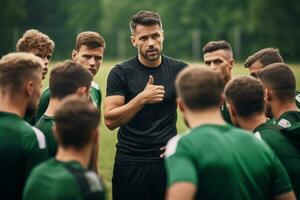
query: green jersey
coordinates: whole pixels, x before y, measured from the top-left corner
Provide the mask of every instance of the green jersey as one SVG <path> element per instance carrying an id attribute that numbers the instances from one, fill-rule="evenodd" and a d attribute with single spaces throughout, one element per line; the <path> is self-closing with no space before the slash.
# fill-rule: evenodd
<path id="1" fill-rule="evenodd" d="M 179 135 L 169 141 L 166 150 L 166 164 L 168 179 L 168 187 L 178 182 L 189 182 L 195 185 L 197 189 L 195 199 L 211 199 L 250 200 L 270 199 L 275 196 L 292 191 L 292 187 L 288 175 L 275 154 L 263 141 L 257 139 L 253 134 L 229 125 L 213 125 L 207 124 L 191 129 L 189 133 L 181 136 Z"/>
<path id="2" fill-rule="evenodd" d="M 43 114 L 44 114 L 47 109 L 50 99 L 50 89 L 48 88 L 42 93 L 38 107 L 37 112 L 36 120 L 40 119 Z M 101 103 L 102 97 L 100 89 L 98 84 L 94 82 L 91 83 L 90 93 L 90 97 L 94 104 L 96 106 L 99 108 L 101 107 Z"/>
<path id="3" fill-rule="evenodd" d="M 294 191 L 300 200 L 299 192 L 300 194 L 300 153 L 297 149 L 281 132 L 279 128 L 275 125 L 269 122 L 267 122 L 262 124 L 255 128 L 254 133 L 256 137 L 263 139 L 273 150 L 280 160 L 287 171 L 292 183 Z"/>
<path id="4" fill-rule="evenodd" d="M 46 147 L 45 137 L 43 133 L 36 128 L 31 126 L 16 114 L 4 112 L 0 112 L 0 162 L 1 160 L 0 169 L 0 189 L 1 199 L 21 199 L 23 189 L 26 178 L 30 173 L 32 168 L 41 162 L 48 158 L 48 153 Z"/>
<path id="5" fill-rule="evenodd" d="M 283 113 L 278 119 L 276 122 L 277 125 L 283 128 L 289 128 L 293 126 L 295 124 L 300 122 L 300 112 L 298 111 L 290 111 Z"/>
<path id="6" fill-rule="evenodd" d="M 83 200 L 87 199 L 92 200 L 94 199 L 101 200 L 105 199 L 104 189 L 102 184 L 98 176 L 95 172 L 89 171 L 83 168 L 79 162 L 75 161 L 63 162 L 55 159 L 51 159 L 36 167 L 32 172 L 26 183 L 24 191 L 23 200 L 39 200 L 43 199 L 52 200 L 66 200 L 70 199 L 75 200 Z"/>
<path id="7" fill-rule="evenodd" d="M 55 118 L 44 115 L 38 120 L 38 122 L 34 125 L 38 128 L 45 134 L 47 146 L 49 154 L 49 157 L 53 157 L 56 155 L 57 149 L 57 143 L 53 134 L 52 128 L 54 124 L 54 119 Z"/>

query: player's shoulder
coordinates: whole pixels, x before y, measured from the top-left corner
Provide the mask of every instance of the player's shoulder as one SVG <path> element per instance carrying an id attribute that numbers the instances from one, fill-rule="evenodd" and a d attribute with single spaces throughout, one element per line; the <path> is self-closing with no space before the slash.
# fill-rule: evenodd
<path id="1" fill-rule="evenodd" d="M 116 65 L 115 66 L 114 68 L 118 69 L 122 69 L 135 68 L 138 63 L 138 61 L 137 56 L 133 57 L 132 57 Z"/>
<path id="2" fill-rule="evenodd" d="M 26 130 L 23 134 L 24 143 L 25 143 L 24 145 L 29 147 L 32 148 L 36 145 L 37 145 L 39 149 L 46 149 L 46 139 L 44 133 L 39 129 L 33 126 L 32 126 L 26 122 L 24 122 L 24 126 L 21 127 L 25 128 L 22 130 Z"/>
<path id="3" fill-rule="evenodd" d="M 174 58 L 164 55 L 163 56 L 163 62 L 167 64 L 168 65 L 181 67 L 185 67 L 189 65 L 188 64 L 181 60 Z"/>
<path id="4" fill-rule="evenodd" d="M 37 165 L 32 171 L 30 176 L 36 177 L 41 175 L 45 173 L 47 173 L 45 174 L 49 173 L 49 169 L 52 167 L 53 162 L 55 162 L 55 160 L 56 159 L 52 158 L 50 159 L 49 159 Z"/>
<path id="5" fill-rule="evenodd" d="M 171 138 L 167 143 L 166 147 L 165 156 L 168 157 L 176 153 L 178 145 L 180 144 L 178 143 L 185 143 L 186 140 L 190 140 L 189 139 L 188 135 L 189 136 L 191 131 L 189 130 L 185 132 L 177 135 Z"/>

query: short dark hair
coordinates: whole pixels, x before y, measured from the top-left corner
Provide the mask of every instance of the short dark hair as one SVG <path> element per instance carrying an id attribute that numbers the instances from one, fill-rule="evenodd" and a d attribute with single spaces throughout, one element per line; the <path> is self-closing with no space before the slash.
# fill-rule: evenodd
<path id="1" fill-rule="evenodd" d="M 179 96 L 181 98 L 188 108 L 193 109 L 199 109 L 197 110 L 220 106 L 221 102 L 221 95 L 223 91 L 224 87 L 224 82 L 223 78 L 219 74 L 219 73 L 205 67 L 187 67 L 179 73 L 176 79 L 176 89 Z"/>
<path id="2" fill-rule="evenodd" d="M 276 63 L 282 63 L 284 62 L 280 54 L 278 49 L 272 48 L 266 48 L 258 51 L 252 55 L 248 57 L 244 64 L 245 69 L 246 68 L 250 68 L 256 61 L 259 61 L 263 66 L 264 67 L 271 64 Z"/>
<path id="3" fill-rule="evenodd" d="M 258 80 L 252 77 L 248 76 L 240 76 L 229 81 L 225 88 L 225 93 L 226 101 L 233 105 L 233 106 L 236 110 L 237 114 L 241 117 L 246 117 L 244 118 L 250 117 L 255 114 L 259 114 L 264 113 L 264 87 L 262 83 Z"/>
<path id="4" fill-rule="evenodd" d="M 66 147 L 73 147 L 79 149 L 90 143 L 92 131 L 98 128 L 100 120 L 100 111 L 87 99 L 79 97 L 75 95 L 72 95 L 65 98 L 61 103 L 54 115 L 54 119 L 56 128 L 56 135 L 59 145 Z"/>
<path id="5" fill-rule="evenodd" d="M 130 22 L 130 28 L 132 35 L 137 25 L 142 25 L 146 26 L 155 25 L 157 24 L 158 25 L 162 28 L 162 24 L 160 16 L 158 13 L 151 11 L 144 10 L 140 11 L 132 17 L 131 21 Z"/>
<path id="6" fill-rule="evenodd" d="M 37 75 L 38 74 L 35 73 L 40 72 L 40 76 L 42 73 L 42 68 L 44 64 L 43 63 L 42 59 L 38 57 L 31 53 L 19 52 L 17 53 L 11 53 L 6 55 L 1 58 L 0 63 L 0 88 L 4 88 L 7 87 L 10 93 L 13 94 L 18 94 L 18 93 L 20 89 L 23 85 L 24 81 L 31 80 L 35 80 Z"/>
<path id="7" fill-rule="evenodd" d="M 294 100 L 296 89 L 296 81 L 295 76 L 293 72 L 288 65 L 281 63 L 276 63 L 269 65 L 262 69 L 257 72 L 256 75 L 262 82 L 266 88 L 272 90 L 277 99 L 281 101 L 282 102 L 292 102 L 296 101 Z"/>
<path id="8" fill-rule="evenodd" d="M 75 50 L 79 51 L 80 47 L 83 45 L 84 45 L 90 48 L 94 49 L 99 47 L 103 47 L 105 50 L 106 44 L 104 38 L 98 33 L 97 32 L 89 31 L 84 31 L 86 32 L 82 32 L 77 35 L 75 46 Z"/>
<path id="9" fill-rule="evenodd" d="M 89 88 L 91 84 L 92 78 L 92 74 L 85 68 L 79 64 L 73 61 L 68 60 L 62 63 L 57 64 L 53 70 L 51 72 L 49 82 L 50 94 L 52 98 L 56 98 L 61 99 L 68 95 L 75 93 L 77 89 L 81 87 L 85 87 Z"/>
<path id="10" fill-rule="evenodd" d="M 22 52 L 29 52 L 34 49 L 37 49 L 44 56 L 49 53 L 53 54 L 53 50 L 55 45 L 53 41 L 53 40 L 50 39 L 49 36 L 39 31 L 34 29 L 30 29 L 29 31 L 28 29 L 18 41 L 16 47 L 17 51 Z"/>
<path id="11" fill-rule="evenodd" d="M 203 48 L 203 54 L 204 54 L 212 52 L 219 50 L 228 50 L 232 52 L 232 50 L 231 46 L 227 41 L 223 40 L 219 41 L 211 41 L 206 44 Z"/>

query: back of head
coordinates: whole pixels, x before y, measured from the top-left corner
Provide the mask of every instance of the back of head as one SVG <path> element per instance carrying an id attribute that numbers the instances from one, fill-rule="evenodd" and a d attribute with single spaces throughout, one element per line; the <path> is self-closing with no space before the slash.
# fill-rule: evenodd
<path id="1" fill-rule="evenodd" d="M 209 53 L 219 50 L 223 50 L 227 51 L 232 52 L 232 50 L 231 45 L 226 41 L 223 40 L 219 41 L 211 41 L 206 44 L 203 48 L 202 50 L 203 54 Z"/>
<path id="2" fill-rule="evenodd" d="M 51 98 L 56 98 L 61 99 L 68 95 L 73 94 L 77 91 L 78 88 L 83 87 L 89 88 L 91 84 L 92 78 L 92 74 L 85 68 L 79 64 L 74 62 L 75 61 L 65 61 L 65 62 L 57 64 L 55 68 L 51 71 L 49 82 L 49 86 L 51 93 Z"/>
<path id="3" fill-rule="evenodd" d="M 158 13 L 151 11 L 144 10 L 140 11 L 132 17 L 131 22 L 130 20 L 130 25 L 131 33 L 133 34 L 137 25 L 149 26 L 154 25 L 159 25 L 161 29 L 162 28 L 162 24 L 161 19 Z"/>
<path id="4" fill-rule="evenodd" d="M 262 65 L 262 67 L 275 63 L 283 63 L 283 60 L 280 54 L 278 49 L 272 48 L 266 48 L 260 50 L 254 54 L 248 57 L 244 64 L 245 69 L 246 68 L 250 68 L 255 62 L 259 61 Z"/>
<path id="5" fill-rule="evenodd" d="M 106 45 L 104 38 L 98 33 L 96 32 L 90 31 L 86 31 L 78 34 L 76 39 L 75 48 L 76 51 L 80 51 L 79 50 L 82 45 L 88 46 L 86 47 L 93 49 L 101 47 L 105 49 Z"/>
<path id="6" fill-rule="evenodd" d="M 277 99 L 283 102 L 293 102 L 295 101 L 294 97 L 295 95 L 296 85 L 296 81 L 295 76 L 293 72 L 288 65 L 281 63 L 276 63 L 269 65 L 262 69 L 257 72 L 256 75 L 259 79 L 263 82 L 264 86 L 270 90 L 272 90 Z"/>
<path id="7" fill-rule="evenodd" d="M 17 53 L 11 53 L 6 55 L 1 58 L 0 63 L 0 88 L 2 89 L 7 88 L 11 94 L 16 94 L 20 91 L 22 87 L 24 82 L 30 80 L 36 80 L 37 78 L 41 78 L 43 63 L 42 59 L 30 53 L 23 53 L 19 52 Z"/>
<path id="8" fill-rule="evenodd" d="M 67 148 L 71 147 L 76 149 L 80 149 L 84 147 L 90 143 L 93 131 L 97 129 L 99 124 L 100 118 L 100 114 L 98 109 L 87 99 L 78 97 L 78 96 L 73 95 L 68 97 L 67 97 L 62 101 L 60 105 L 56 111 L 54 116 L 56 131 L 56 135 L 58 142 L 62 147 Z"/>
<path id="9" fill-rule="evenodd" d="M 183 101 L 188 108 L 192 110 L 202 110 L 208 109 L 214 107 L 219 107 L 221 103 L 221 95 L 223 91 L 224 87 L 224 81 L 220 75 L 216 72 L 206 67 L 187 67 L 179 73 L 176 79 L 176 88 L 178 95 Z"/>
<path id="10" fill-rule="evenodd" d="M 258 80 L 252 77 L 248 76 L 240 76 L 229 81 L 225 88 L 225 95 L 227 102 L 229 102 L 235 109 L 237 113 L 240 117 L 247 118 L 252 116 L 256 114 L 263 114 L 264 112 L 264 88 L 262 83 Z"/>
<path id="11" fill-rule="evenodd" d="M 44 55 L 51 54 L 53 53 L 54 46 L 54 42 L 45 34 L 39 31 L 34 29 L 29 29 L 31 30 L 27 30 L 19 40 L 17 43 L 16 47 L 17 51 L 24 52 L 30 52 L 35 49 L 36 49 Z"/>

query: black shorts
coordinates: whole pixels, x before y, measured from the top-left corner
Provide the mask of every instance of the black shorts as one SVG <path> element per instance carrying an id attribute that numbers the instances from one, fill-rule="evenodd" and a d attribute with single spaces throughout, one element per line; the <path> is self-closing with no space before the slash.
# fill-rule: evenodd
<path id="1" fill-rule="evenodd" d="M 149 200 L 147 199 L 156 200 L 161 200 L 165 199 L 166 185 L 166 173 L 163 160 L 155 162 L 144 162 L 122 161 L 115 161 L 113 173 L 112 184 L 113 199 L 116 200 Z"/>

